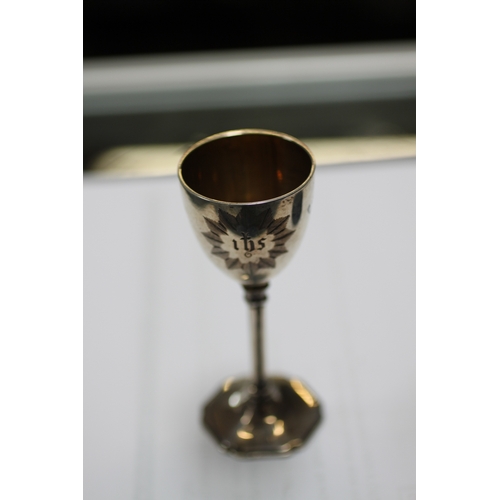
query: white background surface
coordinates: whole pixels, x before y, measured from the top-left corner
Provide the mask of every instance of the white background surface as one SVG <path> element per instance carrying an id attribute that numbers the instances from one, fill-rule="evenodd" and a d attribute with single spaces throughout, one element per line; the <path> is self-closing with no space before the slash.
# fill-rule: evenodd
<path id="1" fill-rule="evenodd" d="M 324 420 L 305 448 L 286 459 L 243 461 L 222 454 L 200 425 L 201 406 L 226 376 L 250 373 L 250 342 L 245 304 L 239 286 L 217 270 L 202 253 L 185 215 L 176 178 L 134 181 L 84 181 L 84 495 L 86 500 L 115 499 L 356 499 L 413 500 L 415 493 L 415 159 L 376 163 L 318 168 L 310 223 L 302 244 L 291 264 L 270 285 L 267 315 L 267 365 L 269 372 L 298 376 L 310 385 L 323 403 Z"/>

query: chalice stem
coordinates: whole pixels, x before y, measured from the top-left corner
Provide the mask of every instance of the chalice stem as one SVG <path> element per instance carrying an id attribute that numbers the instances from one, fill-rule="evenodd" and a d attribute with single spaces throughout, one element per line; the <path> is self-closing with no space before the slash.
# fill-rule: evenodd
<path id="1" fill-rule="evenodd" d="M 245 290 L 245 297 L 250 309 L 251 325 L 253 342 L 254 379 L 258 390 L 263 389 L 265 385 L 264 366 L 264 349 L 263 345 L 264 329 L 263 321 L 264 309 L 264 304 L 267 298 L 265 293 L 268 283 L 257 285 L 243 285 Z"/>

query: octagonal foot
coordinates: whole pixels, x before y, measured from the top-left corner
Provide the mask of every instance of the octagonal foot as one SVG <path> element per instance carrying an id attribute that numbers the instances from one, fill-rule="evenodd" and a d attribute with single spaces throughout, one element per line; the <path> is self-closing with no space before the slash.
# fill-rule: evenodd
<path id="1" fill-rule="evenodd" d="M 318 424 L 321 418 L 319 402 L 300 380 L 272 377 L 267 379 L 265 388 L 258 390 L 252 380 L 244 379 L 228 379 L 221 390 L 208 402 L 204 409 L 204 425 L 224 450 L 242 457 L 277 456 L 286 456 L 306 442 Z"/>

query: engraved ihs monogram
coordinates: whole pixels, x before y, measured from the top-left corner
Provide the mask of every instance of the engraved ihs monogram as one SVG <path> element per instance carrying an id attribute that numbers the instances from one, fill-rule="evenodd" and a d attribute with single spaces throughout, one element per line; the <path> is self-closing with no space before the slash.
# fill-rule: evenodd
<path id="1" fill-rule="evenodd" d="M 256 247 L 255 246 L 254 240 L 250 238 L 250 236 L 246 233 L 242 233 L 242 237 L 239 239 L 243 240 L 243 247 L 245 251 L 245 257 L 250 258 Z M 266 238 L 262 238 L 257 242 L 261 250 L 265 248 L 265 244 Z M 234 238 L 233 243 L 234 249 L 238 251 L 239 249 L 237 242 Z"/>
<path id="2" fill-rule="evenodd" d="M 240 269 L 252 276 L 261 269 L 272 268 L 276 267 L 276 258 L 287 252 L 286 243 L 295 231 L 286 227 L 290 216 L 273 219 L 270 208 L 258 214 L 250 213 L 242 209 L 236 217 L 225 211 L 218 209 L 218 221 L 205 217 L 205 221 L 209 231 L 202 233 L 213 247 L 211 253 L 224 260 L 228 269 Z"/>

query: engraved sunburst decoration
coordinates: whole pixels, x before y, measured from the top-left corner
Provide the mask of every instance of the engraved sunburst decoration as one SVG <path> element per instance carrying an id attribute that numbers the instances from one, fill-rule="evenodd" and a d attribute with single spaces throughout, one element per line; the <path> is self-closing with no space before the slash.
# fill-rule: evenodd
<path id="1" fill-rule="evenodd" d="M 231 270 L 240 269 L 251 276 L 256 274 L 260 269 L 272 268 L 276 267 L 276 259 L 281 255 L 287 252 L 286 243 L 295 231 L 287 228 L 287 223 L 290 216 L 274 219 L 270 209 L 257 214 L 253 211 L 243 209 L 235 216 L 219 208 L 217 221 L 204 217 L 207 226 L 210 231 L 202 233 L 213 247 L 211 253 L 224 260 L 227 268 Z"/>

